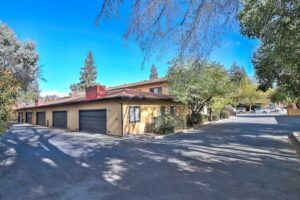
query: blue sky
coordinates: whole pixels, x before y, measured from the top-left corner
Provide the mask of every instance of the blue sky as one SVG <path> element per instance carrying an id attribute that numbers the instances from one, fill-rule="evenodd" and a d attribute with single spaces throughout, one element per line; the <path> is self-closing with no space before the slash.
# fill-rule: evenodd
<path id="1" fill-rule="evenodd" d="M 1 0 L 0 13 L 0 20 L 13 29 L 18 37 L 23 40 L 32 40 L 36 42 L 38 54 L 40 55 L 39 65 L 42 65 L 43 75 L 47 82 L 40 81 L 40 88 L 43 93 L 68 93 L 70 84 L 78 82 L 80 70 L 90 49 L 93 53 L 98 70 L 98 75 L 97 82 L 109 86 L 148 79 L 151 64 L 156 64 L 160 76 L 165 75 L 168 66 L 167 63 L 173 56 L 168 53 L 158 59 L 154 57 L 146 63 L 142 70 L 141 65 L 143 57 L 141 52 L 137 45 L 134 41 L 124 41 L 122 35 L 126 28 L 127 22 L 126 17 L 121 15 L 120 17 L 106 22 L 102 22 L 100 26 L 95 26 L 95 19 L 100 8 L 100 0 L 88 0 L 90 1 L 76 0 L 71 1 L 63 0 L 33 0 L 29 1 L 19 0 Z M 240 65 L 243 65 L 250 76 L 254 74 L 251 58 L 257 43 L 256 41 L 250 40 L 240 35 L 238 31 L 234 31 L 224 36 L 221 45 L 212 52 L 211 59 L 219 62 L 228 68 L 235 62 Z"/>

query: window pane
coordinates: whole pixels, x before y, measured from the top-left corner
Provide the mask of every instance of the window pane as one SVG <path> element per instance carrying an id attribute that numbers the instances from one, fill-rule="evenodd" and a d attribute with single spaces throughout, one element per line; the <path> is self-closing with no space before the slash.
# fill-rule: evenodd
<path id="1" fill-rule="evenodd" d="M 134 107 L 130 107 L 129 110 L 129 120 L 130 122 L 134 122 Z"/>
<path id="2" fill-rule="evenodd" d="M 176 115 L 176 106 L 170 106 L 170 114 L 172 115 Z"/>
<path id="3" fill-rule="evenodd" d="M 135 122 L 141 121 L 140 120 L 140 108 L 139 107 L 135 107 Z"/>

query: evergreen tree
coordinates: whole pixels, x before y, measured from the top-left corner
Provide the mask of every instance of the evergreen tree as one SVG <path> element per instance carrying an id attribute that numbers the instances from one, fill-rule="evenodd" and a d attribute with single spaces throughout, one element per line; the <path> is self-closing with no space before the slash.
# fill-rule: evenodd
<path id="1" fill-rule="evenodd" d="M 149 78 L 152 79 L 157 79 L 158 77 L 157 67 L 153 64 L 151 68 L 151 73 Z"/>
<path id="2" fill-rule="evenodd" d="M 97 72 L 97 71 L 92 54 L 91 50 L 90 52 L 89 52 L 84 64 L 84 67 L 81 68 L 80 77 L 80 85 L 83 89 L 84 88 L 95 85 L 96 84 Z"/>
<path id="3" fill-rule="evenodd" d="M 241 82 L 243 78 L 247 77 L 246 71 L 245 71 L 244 67 L 241 67 L 234 62 L 229 71 L 229 74 L 231 82 L 235 83 L 236 84 L 240 85 Z"/>

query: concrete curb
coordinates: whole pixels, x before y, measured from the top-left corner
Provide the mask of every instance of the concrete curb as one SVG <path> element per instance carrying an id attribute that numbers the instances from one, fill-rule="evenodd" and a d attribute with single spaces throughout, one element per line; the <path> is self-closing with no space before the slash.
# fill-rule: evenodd
<path id="1" fill-rule="evenodd" d="M 288 135 L 288 137 L 290 140 L 292 144 L 295 149 L 298 156 L 300 159 L 300 142 L 298 138 L 296 137 L 300 137 L 296 135 L 299 133 L 295 132 L 291 133 L 293 134 Z"/>

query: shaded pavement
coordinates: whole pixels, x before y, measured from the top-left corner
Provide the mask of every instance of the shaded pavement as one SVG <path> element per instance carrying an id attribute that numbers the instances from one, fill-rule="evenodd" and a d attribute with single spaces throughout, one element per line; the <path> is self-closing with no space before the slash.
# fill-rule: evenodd
<path id="1" fill-rule="evenodd" d="M 118 138 L 101 135 L 65 132 L 61 130 L 25 125 L 16 125 L 0 139 L 0 199 L 126 199 L 130 200 L 151 199 L 265 199 L 300 199 L 300 163 L 288 139 L 287 134 L 296 130 L 300 130 L 300 118 L 279 116 L 275 117 L 269 116 L 265 117 L 261 116 L 249 117 L 239 117 L 221 121 L 216 124 L 203 127 L 201 130 L 188 134 L 175 135 L 161 140 L 142 138 Z"/>

